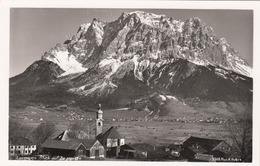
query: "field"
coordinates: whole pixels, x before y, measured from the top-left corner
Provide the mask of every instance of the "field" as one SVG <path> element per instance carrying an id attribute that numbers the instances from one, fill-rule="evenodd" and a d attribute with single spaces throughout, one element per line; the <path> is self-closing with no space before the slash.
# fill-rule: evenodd
<path id="1" fill-rule="evenodd" d="M 104 131 L 112 126 L 116 127 L 122 137 L 124 137 L 127 143 L 149 143 L 155 146 L 179 142 L 191 135 L 226 140 L 231 143 L 225 128 L 225 121 L 217 118 L 213 118 L 190 115 L 190 117 L 166 116 L 168 117 L 151 118 L 148 116 L 150 112 L 144 111 L 130 110 L 123 108 L 124 109 L 110 110 L 103 110 L 104 124 Z M 46 108 L 42 106 L 29 106 L 24 109 L 20 109 L 10 108 L 9 114 L 10 118 L 16 120 L 23 125 L 30 126 L 32 130 L 44 121 L 49 121 L 55 123 L 55 132 L 52 136 L 56 136 L 63 131 L 69 128 L 70 125 L 76 122 L 89 123 L 94 130 L 95 122 L 96 112 L 86 112 L 81 110 L 80 108 L 63 106 L 55 108 Z M 94 138 L 94 131 L 92 136 Z"/>

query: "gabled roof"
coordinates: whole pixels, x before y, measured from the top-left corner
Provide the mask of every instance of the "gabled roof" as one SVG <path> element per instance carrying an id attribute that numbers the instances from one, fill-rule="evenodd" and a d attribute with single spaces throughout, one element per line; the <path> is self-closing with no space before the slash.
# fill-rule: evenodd
<path id="1" fill-rule="evenodd" d="M 215 147 L 222 142 L 223 142 L 223 140 L 211 139 L 207 138 L 203 138 L 191 136 L 191 137 L 186 140 L 183 144 L 184 147 L 193 147 L 194 145 L 198 145 L 205 149 L 205 150 L 210 151 Z"/>
<path id="2" fill-rule="evenodd" d="M 78 139 L 87 139 L 88 137 L 88 136 L 83 130 L 79 130 L 75 132 L 73 132 L 73 131 L 69 129 L 64 131 L 56 137 L 54 139 L 56 140 L 67 141 L 71 139 L 73 137 L 77 138 Z"/>
<path id="3" fill-rule="evenodd" d="M 72 141 L 65 141 L 55 140 L 49 139 L 45 141 L 41 146 L 43 148 L 59 149 L 70 150 L 76 150 L 80 144 L 80 143 Z"/>
<path id="4" fill-rule="evenodd" d="M 45 141 L 41 146 L 41 147 L 46 148 L 58 149 L 71 150 L 75 150 L 81 145 L 79 144 L 83 144 L 86 148 L 86 149 L 90 149 L 97 140 L 87 139 L 72 139 L 68 141 L 64 141 L 58 140 L 49 139 Z"/>
<path id="5" fill-rule="evenodd" d="M 102 137 L 102 139 L 106 139 L 104 140 L 109 139 L 118 139 L 122 138 L 116 129 L 112 126 L 113 127 L 111 127 L 104 133 L 98 136 L 99 138 Z"/>
<path id="6" fill-rule="evenodd" d="M 82 142 L 87 149 L 90 149 L 95 143 L 96 142 L 99 140 L 91 139 L 82 139 L 84 140 L 79 141 Z M 76 139 L 79 140 L 81 139 Z"/>
<path id="7" fill-rule="evenodd" d="M 64 131 L 55 138 L 53 139 L 56 140 L 66 141 L 70 140 L 68 133 L 68 130 L 66 130 Z"/>

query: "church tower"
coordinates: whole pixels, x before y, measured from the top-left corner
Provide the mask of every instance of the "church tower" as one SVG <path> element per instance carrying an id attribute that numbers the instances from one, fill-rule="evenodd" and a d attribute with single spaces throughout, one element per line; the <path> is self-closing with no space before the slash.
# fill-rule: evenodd
<path id="1" fill-rule="evenodd" d="M 97 115 L 96 118 L 96 137 L 100 134 L 102 133 L 103 121 L 103 117 L 102 119 L 103 113 L 101 110 L 101 104 L 98 105 L 98 110 L 96 114 Z"/>

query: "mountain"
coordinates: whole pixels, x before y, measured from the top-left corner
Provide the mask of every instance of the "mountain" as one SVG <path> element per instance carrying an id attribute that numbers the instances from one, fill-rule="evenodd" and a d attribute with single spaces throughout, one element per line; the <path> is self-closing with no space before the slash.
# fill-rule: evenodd
<path id="1" fill-rule="evenodd" d="M 10 79 L 10 97 L 20 96 L 17 93 L 30 93 L 32 97 L 27 100 L 34 103 L 53 103 L 54 99 L 57 103 L 67 103 L 73 101 L 90 106 L 92 106 L 101 101 L 107 107 L 121 107 L 136 104 L 140 101 L 148 102 L 156 94 L 175 96 L 182 99 L 197 98 L 201 100 L 212 101 L 239 102 L 252 102 L 252 69 L 239 55 L 231 46 L 225 38 L 218 38 L 214 33 L 213 29 L 205 24 L 198 18 L 191 18 L 185 21 L 176 20 L 172 18 L 168 18 L 164 15 L 158 15 L 139 11 L 129 13 L 124 13 L 116 20 L 112 22 L 105 22 L 95 18 L 91 23 L 81 25 L 76 34 L 72 38 L 44 53 L 41 60 L 37 61 L 27 68 L 25 72 Z M 60 100 L 54 97 L 62 93 Z"/>

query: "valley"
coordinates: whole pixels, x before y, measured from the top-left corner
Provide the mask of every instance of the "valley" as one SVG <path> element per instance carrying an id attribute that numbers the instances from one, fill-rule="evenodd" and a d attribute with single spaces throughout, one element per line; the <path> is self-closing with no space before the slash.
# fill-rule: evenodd
<path id="1" fill-rule="evenodd" d="M 104 114 L 104 128 L 105 130 L 111 126 L 116 127 L 119 132 L 126 140 L 126 144 L 137 143 L 148 143 L 157 146 L 165 145 L 182 141 L 186 138 L 192 135 L 194 136 L 218 138 L 225 140 L 230 143 L 232 142 L 226 129 L 226 122 L 231 121 L 235 122 L 234 116 L 229 116 L 218 114 L 213 115 L 217 108 L 220 113 L 221 109 L 216 107 L 215 110 L 210 112 L 205 110 L 200 114 L 195 111 L 186 110 L 186 112 L 171 112 L 166 116 L 161 116 L 157 118 L 149 117 L 150 112 L 146 111 L 130 110 L 126 108 L 120 109 L 110 109 L 103 110 Z M 42 106 L 29 106 L 23 109 L 10 108 L 9 115 L 11 119 L 17 121 L 23 125 L 30 127 L 32 132 L 41 122 L 51 122 L 55 124 L 55 132 L 52 136 L 56 136 L 66 130 L 75 122 L 85 123 L 93 127 L 93 132 L 92 137 L 94 137 L 94 131 L 96 111 L 89 112 L 83 111 L 79 107 L 63 106 L 53 108 L 46 108 Z M 180 109 L 180 105 L 175 108 Z"/>

